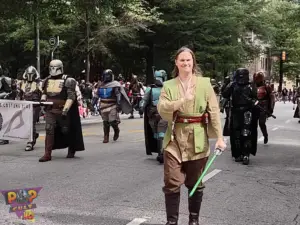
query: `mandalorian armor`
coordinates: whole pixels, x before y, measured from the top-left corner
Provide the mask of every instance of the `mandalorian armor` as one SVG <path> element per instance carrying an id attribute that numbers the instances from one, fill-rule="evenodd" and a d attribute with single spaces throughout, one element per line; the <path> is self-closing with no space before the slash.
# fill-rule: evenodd
<path id="1" fill-rule="evenodd" d="M 63 75 L 63 63 L 59 60 L 51 60 L 49 67 L 49 72 L 50 76 L 47 77 L 44 82 L 42 88 L 43 93 L 40 101 L 53 102 L 53 105 L 46 107 L 46 126 L 45 151 L 45 155 L 38 161 L 42 162 L 51 161 L 51 153 L 54 148 L 55 140 L 55 134 L 57 126 L 59 127 L 60 131 L 63 135 L 67 135 L 69 131 L 70 133 L 69 127 L 71 122 L 68 113 L 73 104 L 76 100 L 76 81 L 72 78 L 67 75 Z M 74 158 L 75 151 L 69 147 L 67 158 Z"/>
<path id="2" fill-rule="evenodd" d="M 112 70 L 108 69 L 103 72 L 102 78 L 102 82 L 98 88 L 98 95 L 100 99 L 100 107 L 101 115 L 103 120 L 103 124 L 104 138 L 103 143 L 108 143 L 109 141 L 110 125 L 114 130 L 114 135 L 113 140 L 115 141 L 119 138 L 119 134 L 120 130 L 118 126 L 120 120 L 118 114 L 121 109 L 121 99 L 122 95 L 120 91 L 121 87 L 120 83 L 114 80 L 114 75 Z"/>
<path id="3" fill-rule="evenodd" d="M 42 93 L 40 82 L 40 76 L 38 72 L 35 67 L 31 66 L 29 66 L 25 71 L 23 75 L 23 79 L 19 85 L 19 96 L 20 100 L 39 102 L 40 102 Z M 36 131 L 36 124 L 39 118 L 40 114 L 41 108 L 39 104 L 35 105 L 33 105 L 33 140 L 32 142 L 28 142 L 25 151 L 31 151 L 33 150 L 36 143 L 36 141 L 39 136 L 39 135 Z"/>
<path id="4" fill-rule="evenodd" d="M 142 83 L 138 81 L 137 76 L 133 74 L 131 82 L 129 86 L 129 92 L 132 91 L 131 102 L 132 106 L 132 110 L 131 115 L 129 118 L 129 119 L 133 119 L 134 117 L 133 113 L 135 109 L 139 111 L 140 118 L 144 117 L 143 116 L 143 111 L 139 110 L 139 107 L 141 99 L 142 99 L 141 94 L 141 90 L 143 90 L 144 91 Z"/>
<path id="5" fill-rule="evenodd" d="M 4 74 L 4 72 L 0 64 L 0 99 L 6 99 L 9 93 L 11 93 L 12 89 L 11 87 L 12 83 L 12 79 L 8 77 L 7 78 Z"/>
<path id="6" fill-rule="evenodd" d="M 157 160 L 161 163 L 163 163 L 163 141 L 164 137 L 167 127 L 168 123 L 162 119 L 157 110 L 157 106 L 163 84 L 167 79 L 167 75 L 164 70 L 160 70 L 154 72 L 155 82 L 151 86 L 146 89 L 145 94 L 143 98 L 140 103 L 140 109 L 145 113 L 144 120 L 144 126 L 146 150 L 146 155 L 152 155 L 152 152 L 158 153 Z"/>
<path id="7" fill-rule="evenodd" d="M 0 64 L 0 99 L 15 99 L 13 95 L 12 84 L 12 79 L 8 77 L 5 76 L 4 73 L 3 69 Z M 4 145 L 9 144 L 9 141 L 7 140 L 0 140 L 0 145 Z"/>
<path id="8" fill-rule="evenodd" d="M 259 114 L 259 126 L 261 130 L 264 137 L 264 143 L 267 144 L 268 142 L 268 134 L 267 130 L 266 121 L 268 117 L 268 114 L 272 114 L 273 113 L 274 105 L 274 99 L 272 91 L 272 88 L 268 85 L 266 84 L 264 75 L 262 72 L 258 72 L 253 75 L 253 81 L 255 84 L 257 88 L 257 98 L 259 102 L 258 104 L 263 110 L 257 109 Z"/>

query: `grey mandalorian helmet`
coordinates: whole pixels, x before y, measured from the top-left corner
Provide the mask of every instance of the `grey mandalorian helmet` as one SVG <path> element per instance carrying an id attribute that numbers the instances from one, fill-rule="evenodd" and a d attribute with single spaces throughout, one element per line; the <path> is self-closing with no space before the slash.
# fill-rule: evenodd
<path id="1" fill-rule="evenodd" d="M 49 69 L 49 74 L 52 76 L 56 76 L 60 75 L 64 73 L 63 70 L 63 64 L 61 60 L 53 60 L 50 62 Z"/>
<path id="2" fill-rule="evenodd" d="M 38 72 L 35 67 L 31 66 L 29 66 L 25 71 L 23 75 L 23 79 L 28 81 L 31 82 L 36 80 L 40 78 L 40 76 Z"/>

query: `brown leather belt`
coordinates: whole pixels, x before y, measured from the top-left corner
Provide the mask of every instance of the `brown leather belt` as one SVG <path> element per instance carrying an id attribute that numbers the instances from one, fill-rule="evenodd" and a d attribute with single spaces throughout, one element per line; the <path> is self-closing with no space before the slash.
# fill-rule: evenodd
<path id="1" fill-rule="evenodd" d="M 51 99 L 47 99 L 48 102 L 54 102 L 52 103 L 54 104 L 49 106 L 53 109 L 60 109 L 64 108 L 65 102 L 66 102 L 65 100 Z"/>
<path id="2" fill-rule="evenodd" d="M 208 123 L 208 114 L 206 113 L 204 114 L 202 115 L 204 116 L 198 117 L 185 117 L 187 116 L 182 117 L 178 116 L 175 121 L 175 123 L 204 123 L 204 124 Z"/>
<path id="3" fill-rule="evenodd" d="M 201 123 L 203 120 L 203 118 L 201 117 L 178 117 L 175 122 L 178 123 Z"/>

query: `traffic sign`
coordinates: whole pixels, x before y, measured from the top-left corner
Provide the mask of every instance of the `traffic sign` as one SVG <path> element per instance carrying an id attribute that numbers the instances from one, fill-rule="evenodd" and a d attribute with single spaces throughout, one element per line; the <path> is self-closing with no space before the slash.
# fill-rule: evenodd
<path id="1" fill-rule="evenodd" d="M 55 37 L 50 37 L 49 39 L 49 43 L 51 46 L 55 46 L 57 41 Z"/>

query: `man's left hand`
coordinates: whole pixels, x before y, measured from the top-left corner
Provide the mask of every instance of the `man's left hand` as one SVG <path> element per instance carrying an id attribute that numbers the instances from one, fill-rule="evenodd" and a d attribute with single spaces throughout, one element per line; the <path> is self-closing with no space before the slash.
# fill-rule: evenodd
<path id="1" fill-rule="evenodd" d="M 222 139 L 224 138 L 219 138 L 221 139 L 218 139 L 215 145 L 215 149 L 220 149 L 221 151 L 225 151 L 225 150 L 227 146 L 224 140 Z"/>

